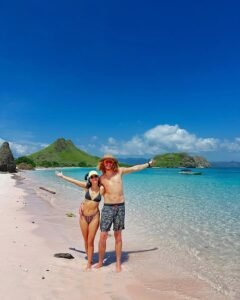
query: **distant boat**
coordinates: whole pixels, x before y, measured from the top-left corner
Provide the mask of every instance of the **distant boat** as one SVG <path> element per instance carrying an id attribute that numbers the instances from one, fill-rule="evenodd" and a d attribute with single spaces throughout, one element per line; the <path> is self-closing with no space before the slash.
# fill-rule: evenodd
<path id="1" fill-rule="evenodd" d="M 178 174 L 189 175 L 202 175 L 202 172 L 197 172 L 193 171 L 190 169 L 189 169 L 185 168 L 187 169 L 183 169 L 177 173 L 180 173 Z"/>

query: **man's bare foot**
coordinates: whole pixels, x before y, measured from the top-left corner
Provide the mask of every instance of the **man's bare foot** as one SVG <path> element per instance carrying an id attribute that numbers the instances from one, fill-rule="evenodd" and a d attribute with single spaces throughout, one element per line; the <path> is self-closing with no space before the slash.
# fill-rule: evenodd
<path id="1" fill-rule="evenodd" d="M 84 270 L 86 271 L 90 271 L 91 269 L 91 265 L 87 264 Z"/>
<path id="2" fill-rule="evenodd" d="M 103 263 L 99 263 L 101 262 L 97 263 L 98 264 L 94 265 L 94 268 L 98 269 L 102 267 L 103 265 Z"/>
<path id="3" fill-rule="evenodd" d="M 121 264 L 120 263 L 116 263 L 116 272 L 121 272 L 122 268 L 121 270 Z"/>

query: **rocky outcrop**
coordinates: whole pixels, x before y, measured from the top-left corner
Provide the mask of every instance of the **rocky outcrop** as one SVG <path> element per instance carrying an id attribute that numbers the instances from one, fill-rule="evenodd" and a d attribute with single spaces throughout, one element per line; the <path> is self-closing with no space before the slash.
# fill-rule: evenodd
<path id="1" fill-rule="evenodd" d="M 211 167 L 211 165 L 204 157 L 198 156 L 193 156 L 194 162 L 195 160 L 196 167 L 201 168 L 207 168 Z"/>
<path id="2" fill-rule="evenodd" d="M 12 173 L 16 172 L 16 166 L 13 155 L 8 142 L 4 142 L 0 148 L 0 171 L 4 172 L 8 172 Z"/>

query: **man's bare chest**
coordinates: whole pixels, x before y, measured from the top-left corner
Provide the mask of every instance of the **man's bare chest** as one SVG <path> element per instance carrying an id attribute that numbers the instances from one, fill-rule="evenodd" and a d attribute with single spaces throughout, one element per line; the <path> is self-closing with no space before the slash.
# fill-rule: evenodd
<path id="1" fill-rule="evenodd" d="M 113 187 L 113 186 L 117 187 L 117 186 L 121 185 L 122 181 L 121 176 L 118 174 L 114 174 L 116 175 L 109 176 L 105 176 L 101 178 L 101 184 L 102 182 L 103 186 L 108 187 Z"/>

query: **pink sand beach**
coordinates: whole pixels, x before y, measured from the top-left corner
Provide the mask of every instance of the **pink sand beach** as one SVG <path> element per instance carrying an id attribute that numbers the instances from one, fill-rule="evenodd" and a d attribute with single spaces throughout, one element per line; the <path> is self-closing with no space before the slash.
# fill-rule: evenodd
<path id="1" fill-rule="evenodd" d="M 126 229 L 123 235 L 123 269 L 121 273 L 115 273 L 114 248 L 114 239 L 111 231 L 107 245 L 108 264 L 99 270 L 93 269 L 85 273 L 84 268 L 87 262 L 82 238 L 79 230 L 78 217 L 68 217 L 65 212 L 56 209 L 51 203 L 51 195 L 47 195 L 49 202 L 44 196 L 45 192 L 32 187 L 29 178 L 22 172 L 15 175 L 0 173 L 0 204 L 1 226 L 1 241 L 0 254 L 1 258 L 0 271 L 0 300 L 19 299 L 96 299 L 100 300 L 115 299 L 204 299 L 218 300 L 227 298 L 199 279 L 168 267 L 161 249 L 152 249 L 158 259 L 157 264 L 149 258 L 151 251 L 146 251 L 141 254 L 136 251 L 134 244 L 137 234 Z M 54 254 L 60 252 L 70 253 L 75 257 L 71 260 L 54 257 Z M 95 241 L 95 253 L 94 260 L 97 261 L 97 252 L 98 234 Z"/>

